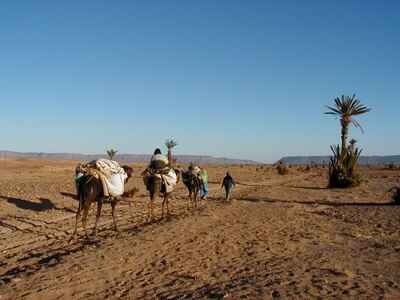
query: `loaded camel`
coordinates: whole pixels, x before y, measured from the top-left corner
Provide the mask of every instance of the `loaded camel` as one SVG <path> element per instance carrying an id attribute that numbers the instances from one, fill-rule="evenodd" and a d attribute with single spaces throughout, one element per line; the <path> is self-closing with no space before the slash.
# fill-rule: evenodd
<path id="1" fill-rule="evenodd" d="M 198 198 L 202 183 L 200 178 L 195 174 L 192 171 L 189 166 L 189 170 L 185 171 L 182 172 L 182 181 L 187 188 L 188 192 L 189 192 L 188 199 L 188 210 L 192 205 L 193 207 L 193 204 L 196 209 L 198 205 Z"/>
<path id="2" fill-rule="evenodd" d="M 149 192 L 150 200 L 148 204 L 148 212 L 147 217 L 150 222 L 153 218 L 154 202 L 160 197 L 163 199 L 162 204 L 162 213 L 161 218 L 165 217 L 164 216 L 164 207 L 166 207 L 166 214 L 169 215 L 169 200 L 173 192 L 173 189 L 168 192 L 166 185 L 167 184 L 161 176 L 152 172 L 147 168 L 142 174 L 144 181 L 146 187 Z M 180 180 L 180 170 L 176 169 L 170 169 L 175 172 L 176 176 L 176 184 L 178 184 Z"/>
<path id="3" fill-rule="evenodd" d="M 82 212 L 82 224 L 86 237 L 88 238 L 86 227 L 86 223 L 89 210 L 92 203 L 97 202 L 97 210 L 95 224 L 93 230 L 93 234 L 95 237 L 97 230 L 97 226 L 99 218 L 100 218 L 103 201 L 105 200 L 103 188 L 103 185 L 100 179 L 92 175 L 83 175 L 80 179 L 77 186 L 77 190 L 79 205 L 76 215 L 75 227 L 72 235 L 70 241 L 74 238 L 77 232 L 78 223 Z M 118 201 L 121 197 L 108 197 L 111 203 L 112 211 L 112 216 L 113 220 L 114 230 L 118 232 L 118 230 L 115 215 L 115 209 Z M 132 167 L 126 166 L 122 166 L 127 176 L 125 183 L 132 177 L 133 171 Z M 122 195 L 125 197 L 132 197 L 138 190 L 134 189 Z"/>

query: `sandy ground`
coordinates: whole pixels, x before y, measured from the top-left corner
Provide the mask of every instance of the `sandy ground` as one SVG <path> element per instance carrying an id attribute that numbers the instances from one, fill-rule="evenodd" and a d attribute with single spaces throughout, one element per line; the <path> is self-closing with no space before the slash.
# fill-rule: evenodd
<path id="1" fill-rule="evenodd" d="M 210 199 L 197 210 L 186 210 L 186 191 L 181 183 L 171 203 L 171 217 L 147 223 L 145 216 L 148 198 L 139 175 L 144 166 L 134 165 L 135 177 L 131 185 L 141 189 L 133 200 L 132 212 L 125 201 L 118 206 L 118 222 L 121 232 L 118 236 L 113 230 L 109 204 L 105 205 L 96 241 L 86 241 L 81 235 L 71 243 L 67 241 L 72 231 L 77 202 L 71 196 L 74 192 L 72 177 L 76 162 L 11 160 L 0 162 L 0 299 L 191 299 L 400 299 L 400 207 L 391 205 L 384 192 L 400 181 L 400 172 L 375 169 L 364 169 L 365 182 L 358 188 L 343 191 L 326 189 L 326 168 L 304 172 L 292 169 L 289 175 L 279 176 L 272 168 L 255 166 L 237 166 L 229 168 L 239 183 L 231 204 L 224 203 L 218 183 L 226 169 L 222 167 L 209 167 L 210 179 Z M 160 202 L 155 214 L 160 217 Z M 89 223 L 94 223 L 94 208 Z"/>

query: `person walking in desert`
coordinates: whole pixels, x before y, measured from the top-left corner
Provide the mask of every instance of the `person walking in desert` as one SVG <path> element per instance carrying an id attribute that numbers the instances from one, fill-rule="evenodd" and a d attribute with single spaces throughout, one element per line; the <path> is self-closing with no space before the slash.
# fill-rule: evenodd
<path id="1" fill-rule="evenodd" d="M 233 188 L 236 184 L 233 178 L 230 173 L 231 172 L 226 172 L 226 174 L 222 182 L 221 188 L 224 187 L 225 191 L 225 201 L 229 201 Z"/>
<path id="2" fill-rule="evenodd" d="M 203 200 L 207 199 L 208 193 L 208 173 L 206 169 L 202 167 L 201 169 L 200 167 L 200 171 L 198 174 L 201 180 L 201 185 L 200 196 Z"/>

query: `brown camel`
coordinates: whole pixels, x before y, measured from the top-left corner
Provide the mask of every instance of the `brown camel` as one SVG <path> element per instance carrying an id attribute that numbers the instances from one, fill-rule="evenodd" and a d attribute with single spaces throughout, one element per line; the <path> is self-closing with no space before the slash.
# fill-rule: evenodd
<path id="1" fill-rule="evenodd" d="M 162 204 L 162 214 L 161 218 L 165 217 L 164 216 L 164 208 L 166 205 L 166 212 L 169 216 L 169 200 L 173 191 L 168 193 L 167 194 L 165 186 L 163 183 L 161 178 L 153 174 L 149 174 L 147 170 L 143 173 L 145 184 L 150 195 L 150 201 L 148 204 L 148 219 L 150 222 L 153 218 L 154 203 L 159 196 L 163 199 Z M 180 180 L 180 172 L 178 169 L 174 169 L 177 176 L 177 185 Z"/>
<path id="2" fill-rule="evenodd" d="M 185 185 L 187 188 L 189 193 L 188 200 L 189 200 L 188 205 L 188 210 L 192 204 L 192 206 L 194 205 L 197 209 L 198 203 L 198 198 L 199 192 L 201 188 L 201 184 L 202 184 L 200 179 L 197 175 L 193 174 L 191 170 L 186 171 L 182 172 L 182 180 Z"/>
<path id="3" fill-rule="evenodd" d="M 84 175 L 80 180 L 77 189 L 78 193 L 79 205 L 76 215 L 76 219 L 74 231 L 70 239 L 71 240 L 76 236 L 77 230 L 78 222 L 81 216 L 81 212 L 83 211 L 82 218 L 82 223 L 86 237 L 88 237 L 86 227 L 87 216 L 91 205 L 93 202 L 97 202 L 97 211 L 95 223 L 93 230 L 93 235 L 96 235 L 98 221 L 100 217 L 103 202 L 106 198 L 110 201 L 112 209 L 112 213 L 114 228 L 115 231 L 118 231 L 115 215 L 115 208 L 117 203 L 120 198 L 118 197 L 114 197 L 104 198 L 103 187 L 101 180 L 93 176 L 89 175 Z M 125 183 L 132 177 L 133 169 L 128 166 L 122 166 L 128 176 Z M 137 191 L 137 189 L 134 189 L 129 192 L 123 194 L 124 197 L 132 197 Z M 130 200 L 128 205 L 131 205 Z"/>

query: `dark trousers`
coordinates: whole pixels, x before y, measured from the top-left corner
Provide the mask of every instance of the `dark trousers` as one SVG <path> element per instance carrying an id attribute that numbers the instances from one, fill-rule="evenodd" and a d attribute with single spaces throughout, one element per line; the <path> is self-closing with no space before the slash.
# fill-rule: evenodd
<path id="1" fill-rule="evenodd" d="M 231 196 L 233 188 L 233 185 L 224 185 L 225 191 L 225 200 L 228 201 L 230 200 L 230 196 Z"/>

